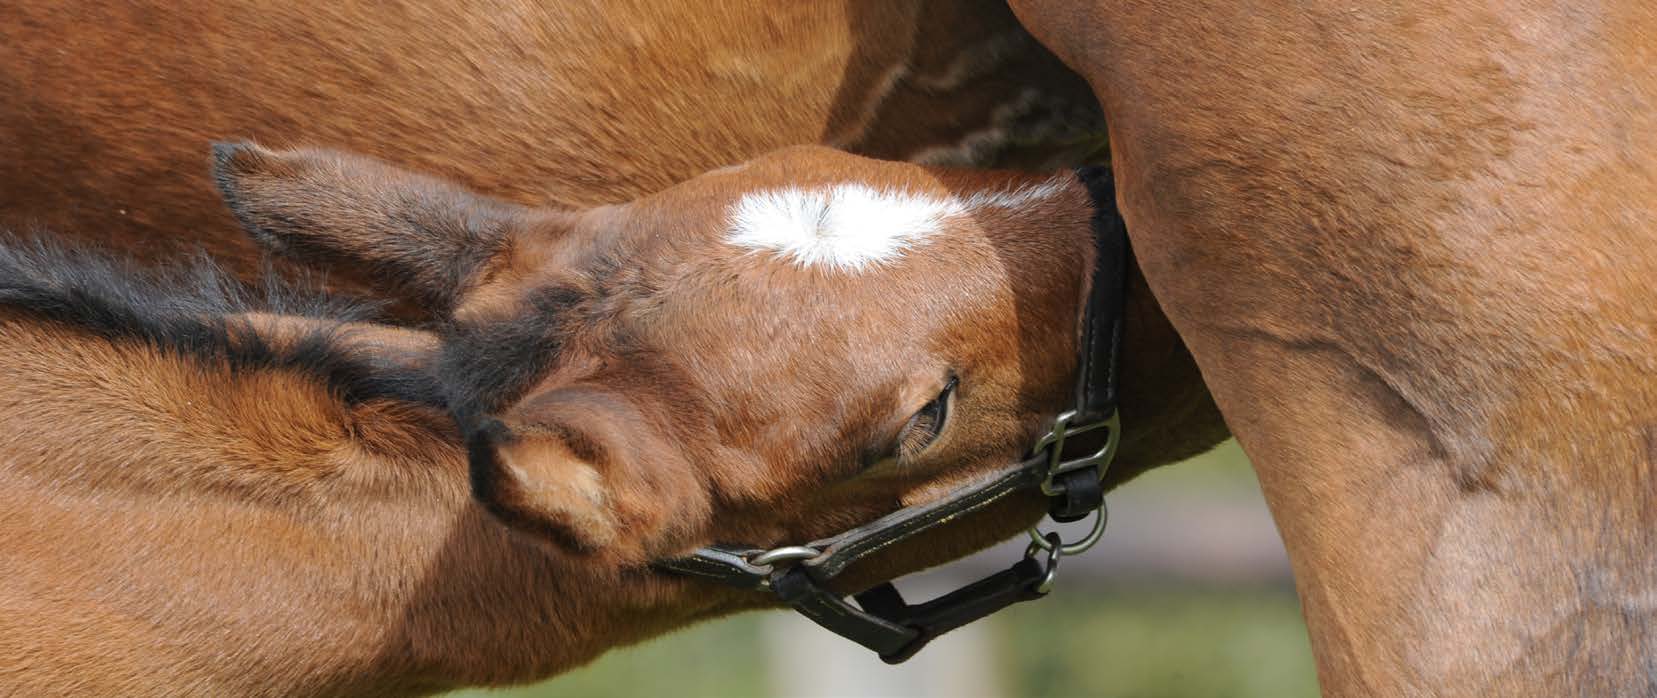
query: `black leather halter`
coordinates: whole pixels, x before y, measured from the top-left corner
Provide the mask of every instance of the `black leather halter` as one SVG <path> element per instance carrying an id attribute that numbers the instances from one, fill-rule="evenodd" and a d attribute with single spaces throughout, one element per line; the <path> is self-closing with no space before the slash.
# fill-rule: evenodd
<path id="1" fill-rule="evenodd" d="M 875 651 L 888 663 L 904 662 L 935 637 L 1018 602 L 1043 597 L 1051 587 L 1060 557 L 1088 548 L 1103 530 L 1105 515 L 1101 482 L 1121 436 L 1117 415 L 1117 379 L 1128 249 L 1125 225 L 1116 206 L 1113 181 L 1107 168 L 1093 167 L 1076 171 L 1094 199 L 1095 266 L 1083 321 L 1075 406 L 1055 419 L 1054 426 L 1036 442 L 1028 458 L 934 503 L 905 508 L 853 529 L 803 545 L 766 550 L 720 546 L 703 547 L 688 556 L 656 563 L 657 568 L 702 577 L 742 588 L 771 593 L 818 624 Z M 889 581 L 855 595 L 856 606 L 828 588 L 831 581 L 859 560 L 937 526 L 965 517 L 1013 494 L 1039 488 L 1050 499 L 1049 516 L 1058 521 L 1075 521 L 1094 513 L 1098 518 L 1092 533 L 1080 543 L 1064 544 L 1056 533 L 1031 532 L 1033 541 L 1023 558 L 1009 568 L 925 603 L 909 605 Z"/>

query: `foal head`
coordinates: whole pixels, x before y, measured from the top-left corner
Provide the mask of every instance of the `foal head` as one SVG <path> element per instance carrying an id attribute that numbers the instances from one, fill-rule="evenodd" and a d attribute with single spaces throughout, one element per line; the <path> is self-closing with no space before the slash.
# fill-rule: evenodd
<path id="1" fill-rule="evenodd" d="M 941 170 L 861 158 L 822 148 L 794 148 L 711 173 L 630 203 L 572 212 L 516 206 L 360 156 L 321 150 L 272 151 L 247 144 L 216 148 L 216 178 L 235 213 L 262 243 L 319 269 L 369 269 L 395 297 L 426 309 L 443 342 L 432 367 L 468 444 L 474 493 L 498 518 L 569 550 L 629 563 L 670 555 L 716 540 L 761 544 L 805 542 L 931 497 L 1021 457 L 1037 430 L 1069 400 L 1080 313 L 1091 262 L 1091 197 L 1073 177 Z"/>

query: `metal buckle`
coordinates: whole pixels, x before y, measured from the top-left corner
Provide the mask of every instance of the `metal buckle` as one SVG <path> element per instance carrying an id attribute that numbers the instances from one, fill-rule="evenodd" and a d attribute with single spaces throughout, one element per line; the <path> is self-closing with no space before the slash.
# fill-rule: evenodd
<path id="1" fill-rule="evenodd" d="M 1120 442 L 1120 414 L 1115 409 L 1105 420 L 1078 426 L 1071 426 L 1070 422 L 1077 417 L 1077 411 L 1071 410 L 1060 414 L 1055 420 L 1053 427 L 1037 441 L 1031 452 L 1039 455 L 1044 449 L 1048 452 L 1048 465 L 1040 487 L 1043 493 L 1049 496 L 1061 494 L 1061 490 L 1054 486 L 1054 478 L 1061 474 L 1093 466 L 1106 466 L 1113 460 Z M 1095 431 L 1102 428 L 1109 429 L 1105 443 L 1094 453 L 1078 458 L 1066 460 L 1064 456 L 1064 447 L 1069 436 Z M 1104 467 L 1100 467 L 1100 476 L 1103 477 Z"/>
<path id="2" fill-rule="evenodd" d="M 1094 466 L 1101 480 L 1115 456 L 1120 439 L 1120 414 L 1115 410 L 1104 420 L 1079 426 L 1071 426 L 1071 421 L 1077 417 L 1077 411 L 1072 410 L 1061 414 L 1056 418 L 1052 429 L 1038 440 L 1033 452 L 1039 456 L 1045 448 L 1047 455 L 1047 468 L 1040 485 L 1041 491 L 1048 496 L 1064 494 L 1063 488 L 1055 486 L 1055 477 Z M 1044 532 L 1037 526 L 1029 527 L 1028 533 L 1032 541 L 1026 555 L 1030 557 L 1036 550 L 1047 550 L 1052 557 L 1050 567 L 1055 568 L 1060 556 L 1076 555 L 1090 549 L 1100 540 L 1108 522 L 1108 511 L 1102 499 L 1093 511 L 1094 523 L 1089 533 L 1079 540 L 1064 544 L 1057 532 Z M 1083 457 L 1066 460 L 1063 454 L 1067 439 L 1072 435 L 1095 431 L 1102 428 L 1108 429 L 1105 442 L 1097 451 Z M 1042 587 L 1050 589 L 1052 581 L 1050 576 Z"/>

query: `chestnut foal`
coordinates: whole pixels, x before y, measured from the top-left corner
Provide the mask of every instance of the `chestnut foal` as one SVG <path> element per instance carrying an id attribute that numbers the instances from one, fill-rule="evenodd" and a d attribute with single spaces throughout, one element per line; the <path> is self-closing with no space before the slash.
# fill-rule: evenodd
<path id="1" fill-rule="evenodd" d="M 220 146 L 215 173 L 231 207 L 259 241 L 323 270 L 365 268 L 447 320 L 426 331 L 378 324 L 362 309 L 273 290 L 255 298 L 208 272 L 157 282 L 96 259 L 14 244 L 0 249 L 0 504 L 8 513 L 0 524 L 0 693 L 315 695 L 408 694 L 541 678 L 589 660 L 606 649 L 758 603 L 762 597 L 659 571 L 648 564 L 719 540 L 774 544 L 809 541 L 939 495 L 1016 460 L 1069 396 L 1092 251 L 1090 196 L 1074 177 L 934 170 L 814 148 L 789 149 L 628 203 L 572 213 L 507 204 L 369 159 L 329 151 Z M 890 576 L 963 553 L 1030 524 L 1042 505 L 1036 497 L 1010 500 L 914 548 L 871 561 L 870 578 Z"/>
<path id="2" fill-rule="evenodd" d="M 0 0 L 0 170 L 0 225 L 38 226 L 156 261 L 204 247 L 227 269 L 249 276 L 259 271 L 260 251 L 235 229 L 199 165 L 203 143 L 229 135 L 269 143 L 336 143 L 516 202 L 581 207 L 622 201 L 781 147 L 816 142 L 872 157 L 940 165 L 1044 169 L 1042 163 L 1074 164 L 1097 145 L 1103 126 L 1088 86 L 1030 38 L 1001 0 L 793 0 L 782 5 L 745 0 L 561 0 L 555 3 L 477 3 L 416 0 L 340 0 L 303 6 L 275 6 L 261 0 L 128 0 L 122 3 L 65 5 L 57 0 Z"/>
<path id="3" fill-rule="evenodd" d="M 1657 695 L 1657 41 L 1657 7 L 1649 2 L 1399 2 L 1015 0 L 1015 9 L 1034 34 L 1091 81 L 1107 113 L 1124 214 L 1147 279 L 1193 353 L 1229 424 L 1253 461 L 1293 562 L 1325 691 L 1342 695 Z"/>
<path id="4" fill-rule="evenodd" d="M 940 165 L 1042 169 L 1088 162 L 1104 128 L 1088 85 L 1032 39 L 1001 0 L 794 0 L 781 4 L 734 0 L 563 0 L 553 3 L 469 3 L 416 0 L 346 0 L 278 7 L 262 0 L 151 0 L 69 5 L 57 0 L 0 0 L 0 227 L 41 228 L 154 262 L 202 248 L 236 275 L 251 279 L 266 260 L 223 208 L 201 164 L 203 143 L 226 135 L 271 143 L 335 143 L 517 203 L 577 208 L 630 200 L 701 173 L 792 144 L 822 143 L 872 157 Z M 1136 273 L 1125 318 L 1121 403 L 1132 424 L 1108 477 L 1116 485 L 1151 467 L 1187 458 L 1218 443 L 1228 434 L 1189 354 Z M 352 267 L 329 274 L 328 284 L 364 292 L 380 281 Z M 398 305 L 403 320 L 431 320 L 420 309 Z"/>

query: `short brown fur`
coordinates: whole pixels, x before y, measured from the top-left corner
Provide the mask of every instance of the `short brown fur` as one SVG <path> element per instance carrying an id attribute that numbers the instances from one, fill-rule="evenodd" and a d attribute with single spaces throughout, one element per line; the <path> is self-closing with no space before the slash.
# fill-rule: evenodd
<path id="1" fill-rule="evenodd" d="M 1649 2 L 1545 3 L 1094 2 L 1019 0 L 1014 7 L 1033 33 L 1092 82 L 1107 113 L 1124 214 L 1147 278 L 1196 357 L 1238 439 L 1254 462 L 1293 561 L 1325 692 L 1337 695 L 1657 695 L 1657 494 L 1657 284 L 1657 13 Z"/>
<path id="2" fill-rule="evenodd" d="M 1090 260 L 1092 200 L 1074 176 L 951 171 L 862 159 L 818 147 L 786 150 L 627 204 L 574 212 L 525 209 L 489 239 L 467 235 L 458 224 L 504 204 L 356 156 L 225 145 L 216 173 L 237 213 L 273 245 L 308 237 L 297 257 L 323 269 L 353 261 L 330 250 L 417 229 L 452 235 L 383 263 L 411 289 L 455 282 L 453 314 L 430 331 L 249 306 L 198 321 L 224 329 L 213 342 L 155 340 L 193 315 L 147 333 L 115 323 L 122 285 L 47 267 L 46 256 L 9 258 L 0 276 L 0 504 L 9 512 L 0 529 L 9 583 L 0 589 L 0 688 L 25 694 L 60 691 L 124 695 L 398 695 L 537 679 L 686 623 L 754 606 L 765 597 L 653 570 L 648 563 L 715 542 L 792 544 L 834 533 L 1012 463 L 1068 397 Z M 857 272 L 802 267 L 770 253 L 735 248 L 724 239 L 729 206 L 746 191 L 849 182 L 935 198 L 1050 184 L 1051 193 L 1013 209 L 963 214 L 898 260 Z M 1034 495 L 994 509 L 919 545 L 900 546 L 857 572 L 863 582 L 939 562 L 1013 533 L 1040 513 Z M 907 420 L 953 376 L 959 383 L 948 422 L 921 451 L 894 456 Z M 323 333 L 340 362 L 285 360 Z M 139 299 L 130 322 L 186 304 Z M 109 306 L 76 315 L 75 303 Z"/>
<path id="3" fill-rule="evenodd" d="M 779 6 L 751 2 L 579 0 L 553 3 L 341 2 L 280 8 L 257 2 L 144 0 L 113 5 L 68 5 L 52 0 L 3 0 L 0 14 L 0 153 L 0 225 L 26 231 L 37 228 L 162 262 L 202 248 L 246 279 L 259 272 L 262 253 L 235 225 L 202 167 L 204 147 L 213 140 L 245 139 L 278 145 L 322 145 L 371 155 L 521 206 L 585 207 L 631 200 L 704 172 L 790 145 L 819 142 L 873 157 L 958 166 L 1047 168 L 1079 164 L 1099 151 L 1102 122 L 1087 85 L 1029 37 L 1001 0 L 806 0 Z M 1208 449 L 1228 434 L 1188 352 L 1135 272 L 1129 298 L 1122 390 L 1126 437 L 1111 483 Z M 338 267 L 327 280 L 386 298 L 402 296 L 360 267 Z M 425 303 L 401 305 L 405 317 L 428 319 Z"/>

